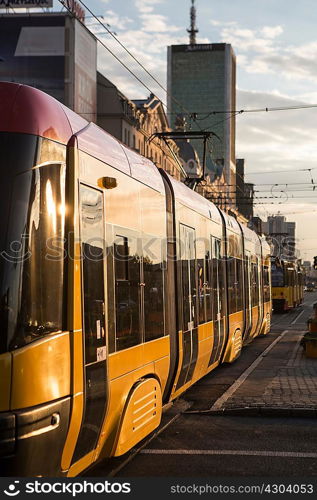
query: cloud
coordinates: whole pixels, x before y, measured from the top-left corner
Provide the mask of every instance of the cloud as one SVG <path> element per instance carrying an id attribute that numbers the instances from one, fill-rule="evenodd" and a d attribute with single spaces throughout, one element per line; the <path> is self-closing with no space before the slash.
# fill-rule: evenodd
<path id="1" fill-rule="evenodd" d="M 269 38 L 271 39 L 275 38 L 283 33 L 283 31 L 284 31 L 282 27 L 278 25 L 279 26 L 267 26 L 263 27 L 260 31 L 263 35 L 265 38 Z"/>
<path id="2" fill-rule="evenodd" d="M 138 11 L 142 13 L 148 13 L 153 12 L 155 3 L 156 4 L 159 4 L 164 3 L 165 0 L 135 0 L 135 5 Z"/>
<path id="3" fill-rule="evenodd" d="M 160 15 L 158 14 L 146 13 L 140 15 L 143 24 L 142 25 L 141 30 L 147 32 L 151 33 L 164 32 L 175 32 L 179 31 L 184 28 L 173 25 L 169 25 L 166 16 Z"/>
<path id="4" fill-rule="evenodd" d="M 267 26 L 257 29 L 247 29 L 238 25 L 236 22 L 222 22 L 214 20 L 210 23 L 219 28 L 220 41 L 227 43 L 231 43 L 237 55 L 239 64 L 247 73 L 254 74 L 275 74 L 288 80 L 294 82 L 302 82 L 308 79 L 311 82 L 317 83 L 317 66 L 315 63 L 317 59 L 317 41 L 310 42 L 297 46 L 287 45 L 278 39 L 284 32 L 283 27 L 279 25 L 273 26 Z"/>
<path id="5" fill-rule="evenodd" d="M 117 14 L 111 10 L 107 10 L 103 15 L 101 20 L 103 24 L 110 25 L 110 29 L 115 29 L 122 30 L 127 29 L 127 27 L 133 23 L 132 19 L 128 17 L 124 17 Z M 104 32 L 102 25 L 98 23 L 95 19 L 91 19 L 87 24 L 88 28 L 91 28 L 94 33 L 97 34 Z"/>
<path id="6" fill-rule="evenodd" d="M 260 186 L 267 183 L 303 182 L 307 183 L 306 187 L 310 189 L 309 185 L 311 180 L 309 172 L 301 170 L 316 167 L 316 147 L 317 123 L 315 117 L 316 111 L 312 109 L 302 109 L 300 110 L 291 110 L 251 113 L 245 113 L 237 116 L 237 157 L 247 158 L 247 164 L 246 173 L 248 181 L 255 182 Z M 289 97 L 280 96 L 275 93 L 265 93 L 239 90 L 237 94 L 238 109 L 259 109 L 275 107 L 287 107 L 305 104 Z M 265 174 L 273 170 L 278 171 L 283 170 L 287 171 L 287 175 L 283 173 Z M 249 172 L 258 173 L 255 175 L 248 175 Z"/>
<path id="7" fill-rule="evenodd" d="M 237 22 L 235 21 L 230 21 L 226 22 L 214 20 L 212 20 L 210 21 L 211 25 L 216 26 L 233 26 L 237 25 Z"/>
<path id="8" fill-rule="evenodd" d="M 296 47 L 290 46 L 271 54 L 263 56 L 263 59 L 271 68 L 275 72 L 281 72 L 288 80 L 304 80 L 308 79 L 313 82 L 317 82 L 317 67 L 315 63 L 317 59 L 317 42 L 312 42 Z"/>
<path id="9" fill-rule="evenodd" d="M 261 35 L 261 30 L 254 30 L 241 28 L 237 25 L 231 26 L 226 26 L 221 29 L 220 34 L 220 38 L 222 42 L 229 43 L 233 45 L 234 50 L 238 53 L 242 52 L 244 53 L 248 52 L 252 53 L 263 54 L 271 53 L 276 51 L 275 43 L 273 39 L 266 36 Z"/>

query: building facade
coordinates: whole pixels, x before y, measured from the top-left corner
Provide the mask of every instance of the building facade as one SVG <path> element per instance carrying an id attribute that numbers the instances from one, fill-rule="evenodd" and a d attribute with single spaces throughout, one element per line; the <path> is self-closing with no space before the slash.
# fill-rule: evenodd
<path id="1" fill-rule="evenodd" d="M 146 157 L 152 160 L 157 166 L 162 168 L 178 180 L 184 180 L 185 176 L 178 153 L 179 148 L 173 140 L 169 139 L 164 140 L 160 139 L 154 135 L 158 132 L 169 132 L 170 130 L 166 115 L 162 103 L 158 98 L 152 94 L 147 99 L 141 100 L 130 100 L 110 81 L 98 72 L 97 77 L 97 124 L 102 128 L 110 133 L 125 144 Z"/>
<path id="2" fill-rule="evenodd" d="M 277 215 L 275 216 L 269 216 L 265 225 L 265 231 L 269 238 L 273 249 L 273 255 L 281 258 L 287 260 L 296 260 L 298 257 L 298 253 L 296 249 L 296 239 L 295 235 L 296 229 L 296 223 L 286 221 L 286 216 Z"/>
<path id="3" fill-rule="evenodd" d="M 255 184 L 249 183 L 245 183 L 244 179 L 245 175 L 245 159 L 236 159 L 236 200 L 238 212 L 242 214 L 246 219 L 250 221 L 253 217 L 254 185 Z"/>
<path id="4" fill-rule="evenodd" d="M 97 42 L 94 36 L 78 19 L 66 12 L 55 12 L 50 13 L 4 14 L 0 15 L 0 81 L 16 82 L 35 87 L 51 95 L 89 121 L 96 121 L 96 79 L 97 57 Z"/>

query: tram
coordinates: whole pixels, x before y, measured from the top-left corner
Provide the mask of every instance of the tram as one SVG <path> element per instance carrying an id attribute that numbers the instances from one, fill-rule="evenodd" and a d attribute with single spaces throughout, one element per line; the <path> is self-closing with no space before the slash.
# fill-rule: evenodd
<path id="1" fill-rule="evenodd" d="M 276 257 L 272 257 L 271 267 L 272 277 L 272 303 L 274 312 L 284 312 L 296 308 L 303 302 L 304 288 L 304 280 L 302 267 L 298 261 L 287 261 Z"/>
<path id="2" fill-rule="evenodd" d="M 174 400 L 199 379 L 222 363 L 237 360 L 243 346 L 256 337 L 269 333 L 271 317 L 270 248 L 263 239 L 209 202 L 95 125 L 86 121 L 43 92 L 23 85 L 1 82 L 0 87 L 1 205 L 0 304 L 0 469 L 2 476 L 75 476 L 102 458 L 123 455 L 159 425 L 164 406 Z"/>

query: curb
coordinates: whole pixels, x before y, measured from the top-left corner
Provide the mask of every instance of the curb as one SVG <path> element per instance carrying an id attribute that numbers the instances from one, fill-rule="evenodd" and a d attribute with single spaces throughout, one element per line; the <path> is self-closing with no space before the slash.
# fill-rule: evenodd
<path id="1" fill-rule="evenodd" d="M 192 412 L 194 413 L 198 413 L 206 415 L 217 416 L 221 415 L 230 416 L 244 416 L 249 417 L 253 416 L 264 417 L 290 417 L 313 418 L 317 418 L 317 408 L 293 407 L 262 407 L 261 406 L 257 407 L 225 408 L 222 409 Z M 193 413 L 189 411 L 185 413 Z"/>

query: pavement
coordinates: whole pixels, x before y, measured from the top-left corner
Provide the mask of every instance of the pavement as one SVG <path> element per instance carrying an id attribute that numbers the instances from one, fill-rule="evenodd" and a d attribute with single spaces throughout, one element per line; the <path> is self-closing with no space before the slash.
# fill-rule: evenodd
<path id="1" fill-rule="evenodd" d="M 312 306 L 316 299 L 316 293 L 306 298 L 306 302 L 297 315 L 298 321 L 296 319 L 289 324 L 274 341 L 237 380 L 212 406 L 208 411 L 215 414 L 276 416 L 317 417 L 317 358 L 308 358 L 305 354 L 303 347 L 300 343 L 304 334 L 307 330 L 307 321 L 313 312 Z"/>

